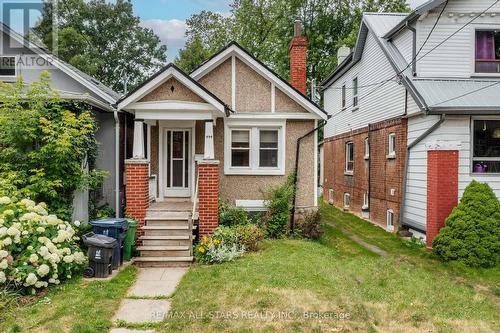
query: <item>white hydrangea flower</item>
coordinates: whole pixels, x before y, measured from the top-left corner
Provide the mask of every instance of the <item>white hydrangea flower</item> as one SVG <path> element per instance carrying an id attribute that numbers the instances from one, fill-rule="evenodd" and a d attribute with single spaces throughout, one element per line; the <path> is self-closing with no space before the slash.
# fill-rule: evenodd
<path id="1" fill-rule="evenodd" d="M 73 254 L 74 258 L 74 259 L 77 264 L 82 264 L 84 262 L 85 258 L 84 254 L 82 253 L 84 252 L 77 252 Z"/>
<path id="2" fill-rule="evenodd" d="M 19 202 L 22 204 L 26 206 L 27 207 L 33 207 L 37 204 L 35 202 L 29 199 L 23 199 Z"/>
<path id="3" fill-rule="evenodd" d="M 4 270 L 8 268 L 8 264 L 6 259 L 2 259 L 4 260 L 0 261 L 0 269 Z"/>
<path id="4" fill-rule="evenodd" d="M 21 241 L 21 237 L 18 235 L 17 234 L 14 238 L 14 243 L 19 244 Z"/>
<path id="5" fill-rule="evenodd" d="M 3 240 L 3 244 L 7 246 L 11 245 L 12 243 L 12 239 L 8 237 L 7 237 Z"/>
<path id="6" fill-rule="evenodd" d="M 42 257 L 44 257 L 48 255 L 49 253 L 49 251 L 47 247 L 45 246 L 41 246 L 38 252 Z"/>
<path id="7" fill-rule="evenodd" d="M 32 247 L 31 245 L 27 247 L 28 252 L 29 251 L 33 251 L 33 245 Z"/>
<path id="8" fill-rule="evenodd" d="M 25 281 L 27 286 L 30 286 L 35 284 L 38 280 L 35 274 L 33 273 L 29 273 Z"/>
<path id="9" fill-rule="evenodd" d="M 8 255 L 9 254 L 8 251 L 4 250 L 0 250 L 0 259 L 6 258 Z"/>
<path id="10" fill-rule="evenodd" d="M 23 232 L 22 230 L 22 235 L 25 236 L 29 234 L 30 233 L 26 230 L 24 230 Z"/>
<path id="11" fill-rule="evenodd" d="M 39 261 L 38 260 L 39 258 L 37 254 L 31 254 L 29 258 L 29 260 L 31 263 L 35 263 Z"/>
<path id="12" fill-rule="evenodd" d="M 32 208 L 33 211 L 40 215 L 45 216 L 48 214 L 47 210 L 40 204 Z"/>
<path id="13" fill-rule="evenodd" d="M 6 276 L 4 272 L 2 271 L 0 271 L 0 284 L 5 283 L 6 281 Z"/>
<path id="14" fill-rule="evenodd" d="M 48 215 L 46 218 L 47 223 L 51 225 L 56 225 L 58 224 L 58 220 L 56 216 L 57 215 Z"/>
<path id="15" fill-rule="evenodd" d="M 39 233 L 44 233 L 45 232 L 45 228 L 43 227 L 37 227 L 36 231 Z"/>
<path id="16" fill-rule="evenodd" d="M 48 265 L 44 264 L 42 264 L 37 270 L 37 274 L 41 277 L 43 277 L 47 275 L 50 271 L 50 267 Z"/>
<path id="17" fill-rule="evenodd" d="M 55 279 L 54 278 L 50 278 L 48 281 L 49 283 L 54 284 L 55 283 Z"/>
<path id="18" fill-rule="evenodd" d="M 30 212 L 22 215 L 19 219 L 21 221 L 40 221 L 41 219 L 40 215 L 34 212 Z"/>
<path id="19" fill-rule="evenodd" d="M 6 210 L 3 212 L 4 217 L 5 216 L 7 216 L 14 215 L 14 211 L 10 209 Z"/>
<path id="20" fill-rule="evenodd" d="M 65 261 L 63 262 L 70 263 L 74 261 L 74 256 L 72 255 L 66 255 L 68 256 L 64 256 L 63 260 Z"/>
<path id="21" fill-rule="evenodd" d="M 20 235 L 20 230 L 13 226 L 12 226 L 7 229 L 7 234 L 10 236 L 15 236 Z"/>
<path id="22" fill-rule="evenodd" d="M 11 199 L 9 197 L 5 196 L 4 197 L 0 197 L 0 204 L 9 204 L 11 203 Z"/>
<path id="23" fill-rule="evenodd" d="M 0 237 L 2 237 L 6 235 L 7 233 L 7 228 L 5 227 L 1 227 L 0 230 Z"/>
<path id="24" fill-rule="evenodd" d="M 0 218 L 0 226 L 4 224 L 5 223 L 4 219 Z"/>
<path id="25" fill-rule="evenodd" d="M 54 253 L 53 252 L 50 256 L 49 262 L 50 261 L 52 263 L 58 263 L 60 262 L 60 258 L 58 254 Z"/>

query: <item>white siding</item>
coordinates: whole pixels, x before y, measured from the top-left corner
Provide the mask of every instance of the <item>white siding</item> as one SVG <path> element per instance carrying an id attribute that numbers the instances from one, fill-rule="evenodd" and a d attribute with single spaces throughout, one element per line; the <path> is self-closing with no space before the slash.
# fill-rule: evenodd
<path id="1" fill-rule="evenodd" d="M 394 45 L 398 50 L 406 61 L 409 64 L 412 60 L 413 54 L 412 56 L 413 50 L 413 34 L 410 30 L 406 29 L 405 29 L 395 37 L 392 41 Z"/>
<path id="2" fill-rule="evenodd" d="M 492 0 L 455 0 L 450 1 L 439 23 L 419 55 L 417 59 L 424 56 L 417 64 L 417 72 L 419 77 L 455 77 L 466 78 L 471 77 L 473 72 L 474 50 L 474 32 L 476 28 L 484 28 L 493 27 L 500 28 L 500 3 L 495 5 L 489 12 L 494 12 L 498 14 L 493 17 L 487 15 L 478 18 L 471 24 L 459 32 L 447 41 L 426 56 L 425 54 L 472 19 L 471 14 L 476 14 L 488 8 L 493 2 Z M 417 50 L 420 48 L 433 26 L 442 7 L 438 7 L 422 20 L 417 22 Z M 449 13 L 453 13 L 453 17 L 449 17 Z M 464 14 L 461 18 L 458 14 Z"/>
<path id="3" fill-rule="evenodd" d="M 500 175 L 480 175 L 471 173 L 471 145 L 470 118 L 467 116 L 447 116 L 445 121 L 431 134 L 425 138 L 410 151 L 409 156 L 406 191 L 403 220 L 416 222 L 424 229 L 426 224 L 427 184 L 427 151 L 424 144 L 435 141 L 457 141 L 461 142 L 461 149 L 459 153 L 459 197 L 461 197 L 466 186 L 474 179 L 478 181 L 488 183 L 493 189 L 498 197 L 500 197 Z M 421 116 L 410 118 L 408 122 L 408 145 L 412 142 L 434 124 L 439 120 L 439 116 Z"/>
<path id="4" fill-rule="evenodd" d="M 382 121 L 396 116 L 404 114 L 405 95 L 405 91 L 404 87 L 395 82 L 389 82 L 379 89 L 377 85 L 359 89 L 359 108 L 353 111 L 351 107 L 352 103 L 352 89 L 347 89 L 346 104 L 347 108 L 341 112 L 341 87 L 345 83 L 347 88 L 352 87 L 352 80 L 357 74 L 358 78 L 358 85 L 363 86 L 378 82 L 385 79 L 388 79 L 395 75 L 395 72 L 378 44 L 373 34 L 369 32 L 366 42 L 362 58 L 359 62 L 325 91 L 325 109 L 329 114 L 333 116 L 328 122 L 325 128 L 325 137 L 329 137 L 367 126 L 371 123 Z M 377 88 L 378 89 L 366 97 L 362 97 Z"/>

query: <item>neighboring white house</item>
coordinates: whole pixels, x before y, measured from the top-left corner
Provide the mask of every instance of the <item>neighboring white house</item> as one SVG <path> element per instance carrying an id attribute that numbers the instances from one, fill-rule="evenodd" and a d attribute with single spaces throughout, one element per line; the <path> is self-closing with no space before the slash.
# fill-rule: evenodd
<path id="1" fill-rule="evenodd" d="M 324 89 L 325 110 L 332 116 L 325 129 L 325 165 L 324 196 L 326 200 L 345 207 L 345 194 L 349 195 L 348 208 L 356 212 L 368 213 L 370 219 L 393 230 L 395 225 L 406 226 L 427 236 L 428 246 L 468 184 L 474 179 L 489 184 L 500 198 L 500 4 L 492 0 L 433 0 L 425 3 L 409 14 L 391 14 L 369 13 L 364 14 L 356 45 L 353 51 L 323 83 Z M 434 30 L 430 33 L 441 12 L 441 17 Z"/>

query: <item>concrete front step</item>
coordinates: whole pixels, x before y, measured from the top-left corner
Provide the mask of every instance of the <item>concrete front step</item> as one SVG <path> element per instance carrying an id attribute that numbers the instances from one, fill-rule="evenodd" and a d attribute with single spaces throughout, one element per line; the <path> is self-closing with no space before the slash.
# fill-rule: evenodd
<path id="1" fill-rule="evenodd" d="M 188 229 L 143 229 L 145 237 L 146 236 L 189 236 L 192 232 Z"/>
<path id="2" fill-rule="evenodd" d="M 143 246 L 192 246 L 192 241 L 190 235 L 183 235 L 181 236 L 143 236 L 139 238 L 142 242 Z"/>
<path id="3" fill-rule="evenodd" d="M 150 220 L 146 220 L 145 225 L 148 226 L 188 226 L 189 224 L 189 220 L 165 219 L 148 219 Z"/>
<path id="4" fill-rule="evenodd" d="M 141 257 L 135 258 L 135 263 L 140 267 L 182 267 L 189 266 L 193 260 L 193 256 L 177 256 L 175 257 L 165 256 L 163 257 Z"/>
<path id="5" fill-rule="evenodd" d="M 149 209 L 148 210 L 145 218 L 146 222 L 148 220 L 187 220 L 191 218 L 191 212 L 187 212 L 185 211 L 181 212 L 177 211 L 176 212 L 168 211 L 161 211 L 159 210 L 153 211 Z"/>
<path id="6" fill-rule="evenodd" d="M 140 252 L 141 257 L 169 257 L 173 256 L 178 257 L 186 257 L 191 256 L 190 246 L 185 245 L 183 246 L 141 246 L 137 248 Z"/>

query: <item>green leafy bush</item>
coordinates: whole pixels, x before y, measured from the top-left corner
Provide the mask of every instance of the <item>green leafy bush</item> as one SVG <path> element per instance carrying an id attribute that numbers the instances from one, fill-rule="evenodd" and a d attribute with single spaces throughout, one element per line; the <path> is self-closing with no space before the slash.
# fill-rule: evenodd
<path id="1" fill-rule="evenodd" d="M 296 226 L 296 232 L 299 236 L 307 238 L 316 240 L 322 237 L 324 230 L 321 224 L 321 213 L 317 210 L 315 211 L 306 213 L 303 219 L 298 220 Z"/>
<path id="2" fill-rule="evenodd" d="M 444 261 L 459 261 L 469 266 L 476 267 L 491 267 L 500 264 L 500 202 L 490 187 L 486 184 L 472 181 L 465 190 L 460 202 L 447 219 L 444 227 L 440 231 L 433 241 L 433 252 Z"/>
<path id="3" fill-rule="evenodd" d="M 257 226 L 253 224 L 245 224 L 231 227 L 220 226 L 216 229 L 214 233 L 213 238 L 218 240 L 222 243 L 227 245 L 232 244 L 237 244 L 242 247 L 243 247 L 248 251 L 257 251 L 261 248 L 262 242 L 264 238 L 264 233 L 262 229 Z"/>
<path id="4" fill-rule="evenodd" d="M 37 204 L 33 201 L 26 199 L 18 201 L 8 197 L 0 197 L 0 288 L 5 284 L 13 285 L 22 291 L 34 293 L 38 289 L 46 287 L 50 284 L 58 284 L 63 280 L 71 278 L 72 274 L 82 268 L 86 257 L 77 244 L 78 239 L 76 235 L 79 225 L 78 221 L 73 224 L 63 221 L 55 215 L 48 215 L 47 206 L 43 203 Z"/>
<path id="5" fill-rule="evenodd" d="M 229 202 L 219 199 L 218 204 L 218 217 L 219 225 L 224 226 L 231 226 L 248 223 L 248 215 L 246 211 L 241 208 L 233 206 Z"/>
<path id="6" fill-rule="evenodd" d="M 273 187 L 264 192 L 264 196 L 266 200 L 267 213 L 262 218 L 262 222 L 265 227 L 267 236 L 273 238 L 278 238 L 287 235 L 289 231 L 290 211 L 294 192 L 293 175 L 288 177 L 288 178 L 286 183 L 280 186 Z"/>
<path id="7" fill-rule="evenodd" d="M 76 189 L 91 188 L 103 178 L 106 174 L 93 168 L 97 152 L 97 144 L 94 134 L 97 128 L 90 108 L 83 103 L 66 101 L 50 88 L 50 75 L 44 71 L 39 82 L 34 82 L 26 87 L 21 77 L 16 83 L 0 83 L 0 196 L 14 197 L 18 199 L 29 198 L 38 202 L 46 202 L 51 211 L 65 219 L 70 219 L 73 194 Z M 82 162 L 86 159 L 91 170 L 87 173 L 83 171 Z"/>

